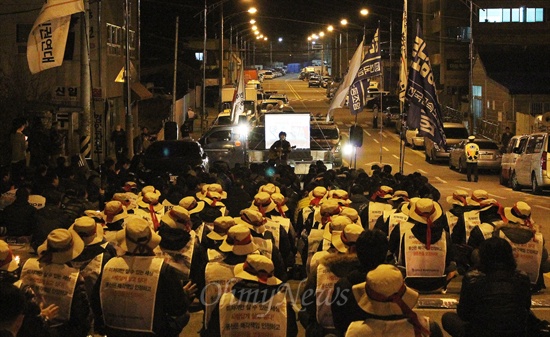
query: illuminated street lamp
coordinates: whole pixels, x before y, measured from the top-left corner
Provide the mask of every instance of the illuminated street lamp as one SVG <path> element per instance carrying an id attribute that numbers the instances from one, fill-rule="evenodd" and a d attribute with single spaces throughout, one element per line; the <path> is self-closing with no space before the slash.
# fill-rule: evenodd
<path id="1" fill-rule="evenodd" d="M 342 26 L 346 27 L 346 60 L 348 64 L 349 62 L 349 33 L 347 28 L 348 22 L 345 18 L 341 20 L 340 23 Z"/>
<path id="2" fill-rule="evenodd" d="M 369 13 L 368 9 L 364 8 L 363 7 L 360 11 L 360 15 L 364 17 L 366 17 Z M 365 43 L 366 33 L 366 22 L 364 22 L 363 27 L 363 43 Z"/>

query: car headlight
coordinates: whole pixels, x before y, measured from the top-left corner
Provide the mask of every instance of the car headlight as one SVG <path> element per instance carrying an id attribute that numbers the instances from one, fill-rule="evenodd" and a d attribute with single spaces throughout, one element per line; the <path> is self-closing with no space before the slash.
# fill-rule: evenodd
<path id="1" fill-rule="evenodd" d="M 345 155 L 351 155 L 353 152 L 353 146 L 351 144 L 347 144 L 342 147 L 342 153 Z"/>

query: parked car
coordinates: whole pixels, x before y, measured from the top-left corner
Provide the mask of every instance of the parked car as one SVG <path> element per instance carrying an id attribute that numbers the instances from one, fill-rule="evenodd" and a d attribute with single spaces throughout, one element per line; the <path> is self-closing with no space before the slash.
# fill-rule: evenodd
<path id="1" fill-rule="evenodd" d="M 238 125 L 221 125 L 217 126 L 213 126 L 198 140 L 212 163 L 221 162 L 226 162 L 231 168 L 237 163 L 243 163 L 245 154 L 244 141 L 245 137 L 242 137 L 241 133 L 245 132 L 249 132 L 249 128 Z"/>
<path id="2" fill-rule="evenodd" d="M 326 94 L 327 98 L 332 98 L 334 95 L 336 91 L 339 86 L 340 83 L 337 78 L 329 83 L 328 84 L 326 90 Z"/>
<path id="3" fill-rule="evenodd" d="M 479 146 L 478 169 L 485 169 L 499 172 L 501 166 L 502 155 L 498 143 L 494 141 L 486 139 L 476 139 L 473 141 Z M 464 148 L 469 141 L 467 139 L 462 141 L 450 151 L 449 158 L 449 167 L 452 169 L 457 168 L 459 172 L 466 172 L 466 157 Z"/>
<path id="4" fill-rule="evenodd" d="M 331 151 L 334 157 L 334 162 L 332 163 L 336 166 L 342 166 L 342 159 L 341 138 L 338 126 L 332 122 L 319 122 L 315 120 L 311 122 L 310 135 L 311 139 L 310 144 L 310 148 L 312 151 L 319 150 L 327 150 Z"/>
<path id="5" fill-rule="evenodd" d="M 320 82 L 321 84 L 320 77 L 316 75 L 314 76 L 310 76 L 309 80 L 308 81 L 308 87 L 320 87 Z"/>
<path id="6" fill-rule="evenodd" d="M 263 100 L 260 106 L 260 113 L 266 113 L 269 105 L 271 105 L 274 110 L 280 110 L 282 107 L 284 103 L 280 100 L 270 99 L 265 99 L 267 100 Z"/>
<path id="7" fill-rule="evenodd" d="M 332 81 L 332 78 L 329 76 L 322 76 L 321 79 L 321 87 L 323 88 L 327 88 L 328 84 Z"/>
<path id="8" fill-rule="evenodd" d="M 433 142 L 432 140 L 427 137 L 424 137 L 424 148 L 426 160 L 429 162 L 434 162 L 438 160 L 445 160 L 449 158 L 450 153 L 449 151 L 463 140 L 467 139 L 469 135 L 467 130 L 465 126 L 461 123 L 444 123 L 443 127 L 447 142 L 446 147 L 441 147 Z"/>
<path id="9" fill-rule="evenodd" d="M 398 96 L 394 95 L 389 95 L 388 92 L 384 92 L 372 91 L 370 89 L 367 95 L 368 99 L 365 105 L 365 109 L 367 109 L 376 112 L 380 112 L 380 95 L 382 95 L 382 108 L 384 109 L 389 106 L 399 106 L 400 102 Z"/>
<path id="10" fill-rule="evenodd" d="M 142 161 L 145 168 L 155 174 L 163 174 L 167 173 L 173 176 L 181 175 L 186 173 L 187 166 L 193 168 L 200 167 L 206 171 L 209 169 L 209 162 L 208 157 L 199 143 L 194 141 L 182 140 L 164 140 L 154 142 L 147 148 L 143 156 Z"/>
<path id="11" fill-rule="evenodd" d="M 424 137 L 419 135 L 418 133 L 418 129 L 414 128 L 415 129 L 407 129 L 405 133 L 405 142 L 406 144 L 411 146 L 411 148 L 415 149 L 424 147 Z"/>
<path id="12" fill-rule="evenodd" d="M 529 135 L 516 135 L 511 138 L 508 144 L 505 144 L 505 151 L 502 156 L 501 166 L 500 183 L 503 185 L 507 186 L 510 184 L 512 175 L 515 171 L 516 163 L 518 157 L 524 150 L 528 140 Z"/>
<path id="13" fill-rule="evenodd" d="M 290 101 L 289 100 L 287 95 L 283 93 L 274 93 L 276 94 L 271 94 L 269 97 L 270 100 L 279 100 L 283 102 L 285 104 L 289 104 Z"/>
<path id="14" fill-rule="evenodd" d="M 263 78 L 264 80 L 268 79 L 272 79 L 276 77 L 275 76 L 272 71 L 265 71 L 263 74 Z"/>
<path id="15" fill-rule="evenodd" d="M 213 122 L 212 125 L 230 125 L 231 123 L 231 111 L 229 110 L 223 110 L 225 111 L 219 113 L 217 117 Z M 239 120 L 237 124 L 244 124 L 242 123 L 248 124 L 250 119 L 252 118 L 252 115 L 246 115 L 248 114 L 244 112 L 239 115 Z"/>
<path id="16" fill-rule="evenodd" d="M 511 185 L 514 190 L 518 190 L 524 186 L 530 186 L 532 192 L 536 194 L 541 193 L 543 188 L 550 187 L 550 172 L 547 168 L 549 157 L 549 133 L 543 132 L 538 133 L 534 133 L 530 135 L 524 150 L 519 156 L 516 161 L 515 170 L 511 178 Z"/>
<path id="17" fill-rule="evenodd" d="M 398 104 L 397 106 L 393 105 L 394 106 L 389 106 L 384 109 L 384 111 L 383 122 L 385 126 L 389 126 L 394 125 L 400 123 L 401 119 L 401 114 L 400 107 Z"/>

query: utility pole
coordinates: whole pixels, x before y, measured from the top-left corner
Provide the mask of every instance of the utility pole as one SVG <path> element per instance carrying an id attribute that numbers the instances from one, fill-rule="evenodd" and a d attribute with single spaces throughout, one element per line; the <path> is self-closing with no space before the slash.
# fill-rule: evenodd
<path id="1" fill-rule="evenodd" d="M 134 156 L 133 145 L 133 122 L 131 102 L 131 73 L 130 50 L 130 17 L 131 17 L 129 0 L 125 0 L 125 30 L 125 66 L 124 79 L 125 77 L 124 87 L 126 114 L 126 127 L 127 141 L 128 155 L 130 158 Z"/>
<path id="2" fill-rule="evenodd" d="M 177 77 L 177 72 L 178 52 L 178 48 L 179 26 L 179 16 L 177 16 L 176 19 L 175 36 L 174 59 L 173 85 L 172 96 L 172 102 L 171 121 L 174 122 L 176 121 L 176 99 Z M 185 120 L 185 113 L 184 115 L 184 122 Z"/>
<path id="3" fill-rule="evenodd" d="M 223 44 L 224 36 L 224 21 L 223 6 L 223 2 L 221 2 L 220 5 L 220 26 L 219 47 L 220 52 L 219 57 L 219 99 L 221 102 L 223 87 L 223 70 L 224 48 Z"/>
<path id="4" fill-rule="evenodd" d="M 208 9 L 207 4 L 207 0 L 204 0 L 204 13 L 203 20 L 204 18 L 203 37 L 203 67 L 202 65 L 203 72 L 202 77 L 203 75 L 202 84 L 202 101 L 201 126 L 201 130 L 205 130 L 206 112 L 206 108 L 205 104 L 206 98 L 206 79 L 207 51 L 206 47 L 207 43 L 207 11 Z"/>
<path id="5" fill-rule="evenodd" d="M 89 50 L 89 0 L 84 0 L 85 10 L 82 14 L 83 18 L 81 22 L 81 64 L 81 102 L 83 111 L 80 119 L 79 120 L 79 132 L 80 136 L 79 147 L 79 153 L 86 159 L 90 159 L 92 146 L 91 137 L 91 82 Z"/>

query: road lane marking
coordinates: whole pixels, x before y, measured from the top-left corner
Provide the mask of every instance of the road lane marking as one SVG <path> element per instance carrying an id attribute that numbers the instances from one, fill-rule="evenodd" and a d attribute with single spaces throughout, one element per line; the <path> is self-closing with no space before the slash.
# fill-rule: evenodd
<path id="1" fill-rule="evenodd" d="M 373 141 L 378 144 L 379 142 L 379 141 L 373 138 Z"/>
<path id="2" fill-rule="evenodd" d="M 550 208 L 538 205 L 533 205 L 533 207 L 535 207 L 546 210 L 550 210 Z"/>
<path id="3" fill-rule="evenodd" d="M 380 132 L 381 135 L 385 138 L 389 137 L 383 132 Z"/>
<path id="4" fill-rule="evenodd" d="M 398 156 L 394 154 L 393 156 L 392 154 L 393 157 L 399 160 L 399 157 Z"/>
<path id="5" fill-rule="evenodd" d="M 424 152 L 418 151 L 419 150 L 407 149 L 406 147 L 406 150 L 411 150 L 412 152 L 413 153 L 421 157 L 425 157 L 425 156 Z"/>
<path id="6" fill-rule="evenodd" d="M 459 190 L 460 189 L 461 189 L 469 191 L 473 189 L 470 188 L 461 186 L 457 186 Z"/>
<path id="7" fill-rule="evenodd" d="M 410 166 L 414 166 L 412 164 L 406 161 L 404 161 L 405 164 Z"/>
<path id="8" fill-rule="evenodd" d="M 364 133 L 368 135 L 366 136 L 371 136 L 371 135 L 368 131 L 364 130 Z"/>
<path id="9" fill-rule="evenodd" d="M 425 174 L 427 174 L 427 172 L 421 169 L 417 169 L 418 172 Z"/>
<path id="10" fill-rule="evenodd" d="M 383 146 L 382 148 L 386 151 L 390 152 L 389 151 L 389 149 L 387 147 Z"/>
<path id="11" fill-rule="evenodd" d="M 285 81 L 287 85 L 291 91 L 296 97 L 296 99 L 301 100 L 302 100 L 302 98 L 293 87 L 292 85 L 288 83 L 288 80 Z"/>
<path id="12" fill-rule="evenodd" d="M 444 180 L 439 177 L 436 176 L 435 179 L 443 183 L 447 183 L 448 182 Z"/>
<path id="13" fill-rule="evenodd" d="M 489 193 L 487 194 L 490 196 L 491 196 L 502 199 L 508 199 L 505 197 Z"/>

